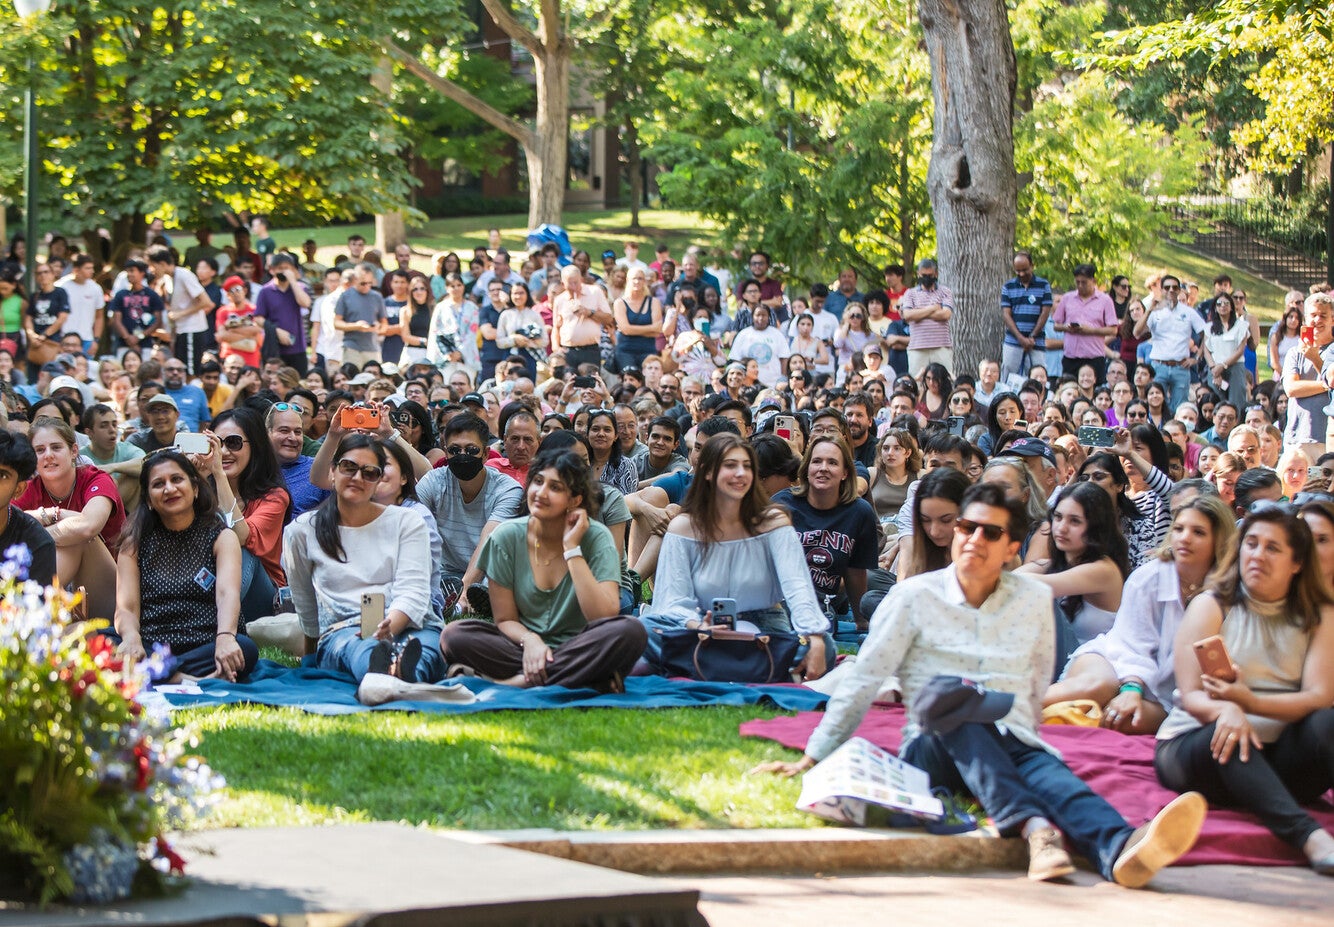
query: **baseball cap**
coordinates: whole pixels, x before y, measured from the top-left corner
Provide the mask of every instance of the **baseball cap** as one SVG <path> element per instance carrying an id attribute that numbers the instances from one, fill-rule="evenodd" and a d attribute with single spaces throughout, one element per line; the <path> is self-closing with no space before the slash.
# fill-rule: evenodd
<path id="1" fill-rule="evenodd" d="M 463 404 L 473 403 L 485 409 L 485 398 L 478 392 L 470 392 L 462 397 L 460 401 Z"/>
<path id="2" fill-rule="evenodd" d="M 873 343 L 869 343 L 863 349 L 863 355 L 868 354 L 874 354 L 883 357 L 883 351 L 879 344 Z"/>
<path id="3" fill-rule="evenodd" d="M 81 392 L 81 386 L 75 378 L 67 375 L 61 375 L 53 378 L 49 385 L 49 394 L 53 394 L 60 389 L 72 389 Z"/>
<path id="4" fill-rule="evenodd" d="M 382 366 L 382 373 L 386 376 L 397 376 L 400 372 L 400 368 L 395 362 L 385 362 Z"/>
<path id="5" fill-rule="evenodd" d="M 1056 462 L 1054 453 L 1044 441 L 1036 438 L 1020 438 L 1012 442 L 999 456 L 1042 457 L 1054 466 Z"/>
<path id="6" fill-rule="evenodd" d="M 224 291 L 230 291 L 233 287 L 240 286 L 246 289 L 247 285 L 245 280 L 238 275 L 230 275 L 224 282 L 223 287 Z"/>
<path id="7" fill-rule="evenodd" d="M 53 360 L 42 365 L 41 371 L 52 375 L 58 377 L 66 374 L 66 368 L 61 364 Z"/>
<path id="8" fill-rule="evenodd" d="M 950 733 L 966 723 L 991 723 L 1000 720 L 1008 714 L 1014 703 L 1014 695 L 987 689 L 979 683 L 959 676 L 939 675 L 932 678 L 917 694 L 910 711 L 911 718 L 926 732 L 938 734 Z"/>
<path id="9" fill-rule="evenodd" d="M 157 404 L 165 404 L 179 411 L 179 408 L 175 400 L 170 396 L 164 393 L 158 393 L 146 401 L 145 406 L 149 406 Z"/>
<path id="10" fill-rule="evenodd" d="M 372 374 L 368 372 L 361 372 L 351 379 L 350 384 L 356 386 L 367 386 L 374 382 L 377 378 Z"/>

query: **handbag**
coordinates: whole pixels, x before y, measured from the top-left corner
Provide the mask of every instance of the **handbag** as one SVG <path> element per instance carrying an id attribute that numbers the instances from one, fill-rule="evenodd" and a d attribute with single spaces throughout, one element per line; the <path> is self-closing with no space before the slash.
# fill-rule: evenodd
<path id="1" fill-rule="evenodd" d="M 58 342 L 49 338 L 40 342 L 29 340 L 26 355 L 29 362 L 38 366 L 53 361 L 60 352 L 60 347 Z"/>
<path id="2" fill-rule="evenodd" d="M 662 632 L 662 661 L 668 675 L 710 682 L 768 683 L 791 681 L 789 672 L 802 641 L 797 634 L 789 632 L 741 632 L 719 627 L 669 629 Z"/>

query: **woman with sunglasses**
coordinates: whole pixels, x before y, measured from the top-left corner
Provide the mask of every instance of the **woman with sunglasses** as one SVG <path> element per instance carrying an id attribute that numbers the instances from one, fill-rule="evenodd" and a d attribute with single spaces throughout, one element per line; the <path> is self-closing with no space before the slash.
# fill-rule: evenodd
<path id="1" fill-rule="evenodd" d="M 433 467 L 447 455 L 437 446 L 435 434 L 430 416 L 425 407 L 411 399 L 400 403 L 388 413 L 393 426 L 403 441 L 430 463 Z"/>
<path id="2" fill-rule="evenodd" d="M 193 678 L 211 677 L 234 681 L 251 673 L 258 659 L 258 646 L 245 635 L 238 591 L 241 571 L 241 549 L 237 539 L 218 516 L 212 491 L 190 459 L 169 448 L 151 456 L 140 471 L 140 504 L 126 527 L 117 567 L 115 635 L 107 635 L 118 642 L 121 654 L 142 661 L 160 643 L 170 647 L 177 672 Z"/>
<path id="3" fill-rule="evenodd" d="M 1174 518 L 1169 540 L 1128 577 L 1121 592 L 1121 602 L 1110 630 L 1076 649 L 1058 681 L 1049 687 L 1043 698 L 1044 707 L 1068 700 L 1090 699 L 1102 707 L 1101 725 L 1125 733 L 1144 734 L 1156 731 L 1172 707 L 1176 685 L 1174 657 L 1178 631 L 1187 608 L 1217 571 L 1232 561 L 1237 525 L 1227 505 L 1215 495 L 1199 495 L 1180 506 Z"/>
<path id="4" fill-rule="evenodd" d="M 1240 527 L 1240 548 L 1235 560 L 1187 609 L 1175 638 L 1174 666 L 1178 700 L 1158 731 L 1155 767 L 1160 783 L 1173 790 L 1198 790 L 1212 803 L 1249 811 L 1286 844 L 1303 853 L 1318 874 L 1334 877 L 1334 834 L 1319 825 L 1300 805 L 1313 803 L 1334 784 L 1334 651 L 1334 598 L 1327 577 L 1318 569 L 1310 529 L 1288 506 L 1270 506 L 1247 515 Z M 1205 672 L 1194 650 L 1196 643 L 1218 636 L 1225 647 L 1226 663 Z"/>
<path id="5" fill-rule="evenodd" d="M 281 563 L 283 528 L 290 515 L 291 501 L 278 461 L 260 415 L 248 408 L 220 412 L 208 433 L 212 450 L 194 461 L 202 473 L 213 478 L 220 517 L 236 535 L 242 547 L 242 615 L 248 620 L 271 614 L 273 598 L 277 590 L 288 585 Z"/>
<path id="6" fill-rule="evenodd" d="M 869 329 L 866 310 L 862 303 L 852 302 L 845 307 L 842 321 L 834 335 L 833 342 L 838 362 L 837 382 L 842 383 L 853 369 L 853 355 L 861 352 L 877 336 Z"/>
<path id="7" fill-rule="evenodd" d="M 380 504 L 373 499 L 385 474 L 387 454 L 379 438 L 356 431 L 340 438 L 333 456 L 333 491 L 314 512 L 305 513 L 285 529 L 283 566 L 291 584 L 293 603 L 306 637 L 306 652 L 315 654 L 317 667 L 349 673 L 359 682 L 368 673 L 389 673 L 410 682 L 433 682 L 442 678 L 444 666 L 439 653 L 440 620 L 432 611 L 430 581 L 432 571 L 430 537 L 420 515 L 403 507 Z M 384 595 L 384 617 L 367 639 L 362 636 L 363 597 L 369 594 Z"/>
<path id="8" fill-rule="evenodd" d="M 494 622 L 470 619 L 450 623 L 442 636 L 441 648 L 453 674 L 484 676 L 502 684 L 523 687 L 554 685 L 617 692 L 647 644 L 644 628 L 635 618 L 618 615 L 620 569 L 618 552 L 608 530 L 596 521 L 597 501 L 589 467 L 577 454 L 563 449 L 540 454 L 531 462 L 525 494 L 529 515 L 504 522 L 491 533 L 478 556 L 477 566 L 487 577 Z"/>
<path id="9" fill-rule="evenodd" d="M 427 343 L 432 316 L 432 304 L 429 283 L 425 276 L 415 272 L 409 280 L 407 303 L 401 308 L 400 320 L 403 344 L 400 365 L 405 368 L 409 365 L 425 361 L 427 357 Z"/>

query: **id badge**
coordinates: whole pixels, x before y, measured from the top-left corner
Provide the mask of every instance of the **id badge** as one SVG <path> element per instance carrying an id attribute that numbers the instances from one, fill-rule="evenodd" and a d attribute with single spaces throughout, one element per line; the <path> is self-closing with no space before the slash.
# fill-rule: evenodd
<path id="1" fill-rule="evenodd" d="M 216 580 L 215 575 L 206 568 L 201 568 L 194 578 L 195 583 L 201 588 L 206 591 L 212 590 Z"/>

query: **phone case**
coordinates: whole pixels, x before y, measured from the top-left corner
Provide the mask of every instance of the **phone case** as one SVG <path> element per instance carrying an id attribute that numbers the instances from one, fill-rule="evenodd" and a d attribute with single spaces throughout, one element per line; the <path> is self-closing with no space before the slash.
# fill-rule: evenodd
<path id="1" fill-rule="evenodd" d="M 361 604 L 361 626 L 363 639 L 370 639 L 385 617 L 385 597 L 383 593 L 368 593 L 362 595 Z"/>
<path id="2" fill-rule="evenodd" d="M 1232 661 L 1221 636 L 1215 635 L 1197 642 L 1193 645 L 1198 661 L 1204 674 L 1230 682 L 1235 680 L 1235 675 L 1232 669 Z"/>

